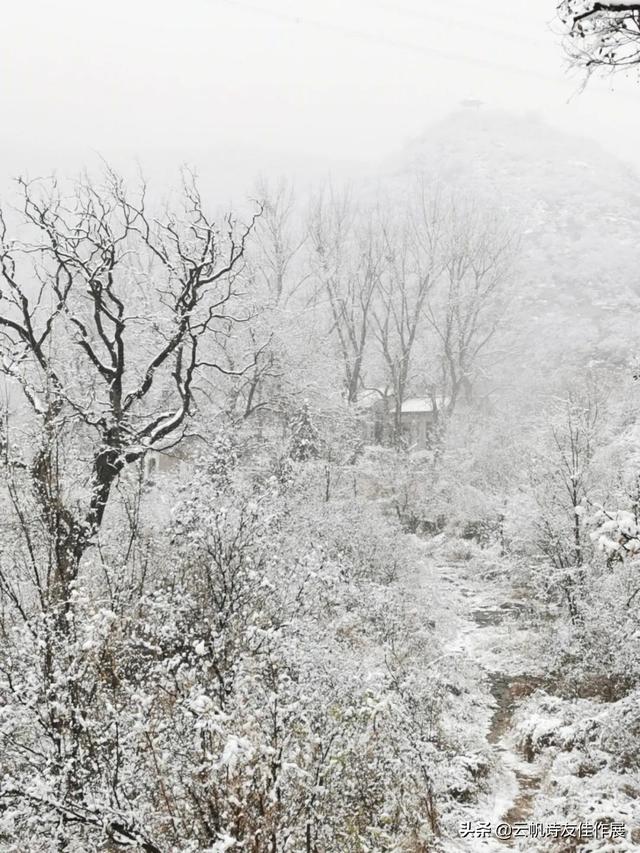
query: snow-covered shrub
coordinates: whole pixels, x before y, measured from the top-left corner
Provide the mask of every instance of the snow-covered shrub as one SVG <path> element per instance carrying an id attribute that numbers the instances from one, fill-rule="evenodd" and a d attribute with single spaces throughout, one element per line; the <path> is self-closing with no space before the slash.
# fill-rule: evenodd
<path id="1" fill-rule="evenodd" d="M 305 478 L 284 488 L 275 480 L 262 487 L 229 478 L 211 478 L 206 470 L 195 475 L 174 506 L 170 527 L 144 546 L 141 540 L 121 572 L 117 565 L 89 563 L 77 583 L 64 635 L 46 618 L 29 615 L 27 622 L 4 623 L 5 641 L 0 652 L 0 736 L 3 758 L 1 844 L 6 853 L 49 850 L 61 845 L 74 853 L 102 850 L 105 843 L 135 845 L 148 851 L 255 850 L 427 851 L 435 849 L 440 820 L 462 788 L 472 797 L 476 770 L 451 765 L 451 757 L 470 748 L 451 727 L 462 704 L 448 688 L 459 674 L 423 664 L 440 654 L 424 608 L 397 578 L 411 563 L 410 547 L 393 522 L 365 503 L 314 499 Z"/>
<path id="2" fill-rule="evenodd" d="M 628 834 L 637 826 L 639 816 L 637 805 L 640 788 L 637 757 L 640 733 L 638 714 L 638 692 L 614 703 L 600 703 L 585 699 L 564 700 L 538 691 L 523 703 L 513 717 L 516 740 L 526 760 L 536 762 L 545 771 L 533 807 L 536 821 L 543 823 L 623 823 Z M 540 843 L 540 851 L 557 849 L 552 838 Z M 585 841 L 584 850 L 605 849 L 601 839 L 592 849 Z M 611 849 L 631 849 L 626 846 L 614 844 Z"/>
<path id="3" fill-rule="evenodd" d="M 319 432 L 312 419 L 308 404 L 306 401 L 292 418 L 290 425 L 289 457 L 295 462 L 305 462 L 318 456 L 319 452 Z"/>
<path id="4" fill-rule="evenodd" d="M 447 537 L 444 545 L 440 551 L 444 559 L 457 562 L 469 561 L 479 555 L 480 548 L 474 541 L 459 538 Z"/>
<path id="5" fill-rule="evenodd" d="M 577 604 L 576 619 L 552 627 L 546 643 L 546 656 L 550 669 L 555 673 L 564 694 L 577 695 L 595 695 L 607 700 L 620 698 L 640 684 L 640 617 L 635 602 L 638 585 L 636 572 L 632 565 L 617 565 L 609 567 L 595 563 L 585 568 L 584 591 Z"/>
<path id="6" fill-rule="evenodd" d="M 640 523 L 637 511 L 623 510 L 617 510 L 609 512 L 601 507 L 591 518 L 591 522 L 595 528 L 592 537 L 598 548 L 606 557 L 608 562 L 630 560 L 636 559 L 640 553 Z"/>

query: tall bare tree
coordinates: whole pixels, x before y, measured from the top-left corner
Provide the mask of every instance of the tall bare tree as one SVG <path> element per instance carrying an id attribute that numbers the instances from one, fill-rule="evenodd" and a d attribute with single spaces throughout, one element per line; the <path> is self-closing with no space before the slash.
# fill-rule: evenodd
<path id="1" fill-rule="evenodd" d="M 51 606 L 59 608 L 63 628 L 81 558 L 100 529 L 115 481 L 124 467 L 142 458 L 148 450 L 179 441 L 192 409 L 197 378 L 203 371 L 231 372 L 216 354 L 231 329 L 248 317 L 241 305 L 240 277 L 247 239 L 255 223 L 240 227 L 229 217 L 221 230 L 206 213 L 193 176 L 184 173 L 181 210 L 166 210 L 159 218 L 148 210 L 144 184 L 134 193 L 128 192 L 122 179 L 108 169 L 101 184 L 84 177 L 69 188 L 54 180 L 18 181 L 22 199 L 21 240 L 9 238 L 6 216 L 0 215 L 0 369 L 23 393 L 39 431 L 38 445 L 30 460 L 7 455 L 7 461 L 15 476 L 24 476 L 32 486 L 51 541 L 51 582 L 44 592 Z"/>
<path id="2" fill-rule="evenodd" d="M 454 202 L 450 206 L 447 218 L 443 268 L 439 283 L 426 301 L 425 316 L 437 339 L 438 386 L 443 389 L 449 399 L 449 409 L 453 409 L 463 392 L 470 400 L 474 383 L 479 373 L 481 356 L 485 353 L 496 333 L 503 317 L 507 298 L 506 289 L 512 270 L 514 254 L 514 239 L 507 229 L 491 214 L 480 208 Z"/>
<path id="3" fill-rule="evenodd" d="M 414 351 L 419 336 L 424 336 L 424 310 L 428 294 L 437 280 L 442 262 L 441 247 L 443 235 L 443 223 L 438 192 L 430 194 L 421 179 L 417 184 L 415 200 L 395 223 L 379 222 L 384 259 L 372 314 L 372 328 L 385 364 L 390 386 L 396 402 L 393 421 L 393 439 L 395 444 L 401 440 L 401 405 L 406 396 Z"/>
<path id="4" fill-rule="evenodd" d="M 579 612 L 579 601 L 584 581 L 584 565 L 588 560 L 593 547 L 583 514 L 587 508 L 599 479 L 593 468 L 593 459 L 601 439 L 600 431 L 602 418 L 602 391 L 587 382 L 583 388 L 573 389 L 563 398 L 554 401 L 551 414 L 550 447 L 544 451 L 551 464 L 545 471 L 546 460 L 540 462 L 531 476 L 539 487 L 540 516 L 537 523 L 539 546 L 554 566 L 556 573 L 551 579 L 551 586 L 555 583 L 566 601 L 572 619 L 576 619 Z"/>
<path id="5" fill-rule="evenodd" d="M 256 250 L 251 259 L 251 264 L 265 285 L 271 302 L 276 305 L 285 305 L 303 286 L 309 275 L 308 270 L 299 263 L 308 236 L 304 229 L 298 228 L 296 224 L 299 218 L 296 214 L 296 199 L 293 186 L 284 179 L 272 186 L 265 180 L 259 180 L 256 191 L 263 212 L 256 226 L 254 243 Z"/>
<path id="6" fill-rule="evenodd" d="M 336 337 L 344 371 L 344 385 L 348 402 L 355 402 L 362 385 L 365 354 L 369 341 L 374 297 L 378 289 L 383 260 L 382 246 L 376 235 L 372 217 L 359 214 L 347 193 L 340 195 L 330 192 L 318 198 L 313 208 L 310 226 L 310 236 L 317 285 L 316 294 L 323 297 L 329 313 L 329 333 Z"/>
<path id="7" fill-rule="evenodd" d="M 301 305 L 304 306 L 304 293 L 310 274 L 303 251 L 308 235 L 298 210 L 293 186 L 285 178 L 273 185 L 263 179 L 257 183 L 256 192 L 262 211 L 256 225 L 250 250 L 247 254 L 247 272 L 253 281 L 255 293 L 260 306 L 262 329 L 250 328 L 248 336 L 254 363 L 251 369 L 236 380 L 231 402 L 236 417 L 246 419 L 258 413 L 278 412 L 285 417 L 288 410 L 295 369 L 290 353 L 292 341 L 291 326 L 300 317 Z"/>

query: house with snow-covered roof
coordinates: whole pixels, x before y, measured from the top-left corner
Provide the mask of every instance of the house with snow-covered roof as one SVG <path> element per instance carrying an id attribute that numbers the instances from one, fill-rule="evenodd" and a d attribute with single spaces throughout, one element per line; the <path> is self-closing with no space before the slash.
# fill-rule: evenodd
<path id="1" fill-rule="evenodd" d="M 451 401 L 449 397 L 425 395 L 406 398 L 400 406 L 399 421 L 404 442 L 408 447 L 423 448 L 427 446 L 428 440 L 439 417 L 449 409 Z M 358 404 L 365 415 L 365 430 L 367 439 L 377 444 L 386 444 L 391 442 L 393 436 L 397 409 L 395 397 L 388 389 L 366 389 L 361 396 Z"/>
<path id="2" fill-rule="evenodd" d="M 425 447 L 439 417 L 447 411 L 451 402 L 450 398 L 442 396 L 409 397 L 403 401 L 400 407 L 400 422 L 403 438 L 408 446 L 421 448 Z M 395 420 L 396 407 L 394 406 L 390 413 Z"/>

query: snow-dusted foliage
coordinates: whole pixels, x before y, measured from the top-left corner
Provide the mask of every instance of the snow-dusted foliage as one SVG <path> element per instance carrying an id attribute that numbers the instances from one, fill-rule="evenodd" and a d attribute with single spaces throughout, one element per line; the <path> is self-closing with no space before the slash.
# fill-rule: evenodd
<path id="1" fill-rule="evenodd" d="M 75 585 L 63 635 L 46 614 L 25 598 L 22 617 L 4 620 L 1 732 L 4 767 L 0 829 L 4 850 L 43 850 L 62 844 L 67 850 L 100 850 L 105 842 L 135 844 L 146 850 L 429 850 L 454 783 L 447 756 L 457 748 L 454 736 L 446 733 L 441 715 L 454 713 L 440 671 L 422 667 L 425 660 L 438 657 L 439 646 L 420 606 L 410 603 L 402 589 L 415 556 L 400 532 L 373 509 L 351 501 L 325 502 L 311 490 L 300 504 L 301 483 L 282 492 L 274 479 L 263 488 L 211 478 L 211 466 L 203 467 L 183 490 L 168 526 L 125 564 L 89 563 Z"/>
<path id="2" fill-rule="evenodd" d="M 602 704 L 585 699 L 566 701 L 540 692 L 523 704 L 514 721 L 516 739 L 527 760 L 544 767 L 545 773 L 535 811 L 536 820 L 547 825 L 561 823 L 596 825 L 617 825 L 623 828 L 626 839 L 621 838 L 609 847 L 600 839 L 590 841 L 588 835 L 582 838 L 582 848 L 586 851 L 608 849 L 632 850 L 638 842 L 637 833 L 631 834 L 638 821 L 637 800 L 637 786 L 640 768 L 638 761 L 638 738 L 640 734 L 640 718 L 638 712 L 638 696 L 637 692 L 615 702 Z M 540 843 L 540 851 L 552 851 L 557 848 L 552 838 Z"/>
<path id="3" fill-rule="evenodd" d="M 636 512 L 628 510 L 617 510 L 611 513 L 602 508 L 593 517 L 593 521 L 596 527 L 593 537 L 598 547 L 606 554 L 609 559 L 634 559 L 640 552 L 640 526 Z"/>
<path id="4" fill-rule="evenodd" d="M 292 416 L 290 427 L 289 458 L 297 462 L 305 462 L 318 456 L 319 450 L 318 443 L 319 439 L 318 430 L 313 422 L 307 401 L 305 401 L 301 408 Z"/>

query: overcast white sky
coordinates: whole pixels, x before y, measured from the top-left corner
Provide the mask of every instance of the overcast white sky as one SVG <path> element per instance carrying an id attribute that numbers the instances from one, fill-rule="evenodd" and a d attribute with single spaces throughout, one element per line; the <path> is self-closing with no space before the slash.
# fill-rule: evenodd
<path id="1" fill-rule="evenodd" d="M 101 4 L 75 0 L 7 0 L 2 9 L 2 50 L 0 54 L 0 179 L 23 170 L 73 170 L 96 161 L 96 152 L 121 164 L 138 157 L 147 170 L 171 169 L 187 160 L 218 177 L 223 192 L 245 188 L 259 171 L 338 168 L 340 163 L 371 164 L 400 149 L 405 141 L 470 97 L 494 107 L 535 111 L 562 128 L 590 136 L 640 167 L 640 82 L 607 79 L 578 94 L 578 78 L 567 76 L 557 37 L 552 31 L 556 0 L 270 0 L 110 0 Z"/>

